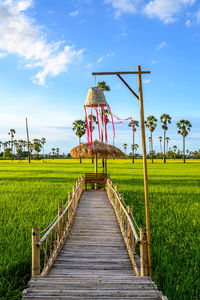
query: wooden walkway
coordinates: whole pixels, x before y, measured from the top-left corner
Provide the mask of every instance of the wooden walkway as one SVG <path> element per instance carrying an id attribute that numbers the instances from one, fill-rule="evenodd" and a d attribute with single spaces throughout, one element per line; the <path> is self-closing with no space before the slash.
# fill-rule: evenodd
<path id="1" fill-rule="evenodd" d="M 47 276 L 37 276 L 31 279 L 29 283 L 28 289 L 24 291 L 23 300 L 40 299 L 52 299 L 56 300 L 63 299 L 105 299 L 109 300 L 120 299 L 149 300 L 164 299 L 156 286 L 149 277 L 134 276 L 132 267 L 124 241 L 120 231 L 114 211 L 109 201 L 105 191 L 96 191 L 92 190 L 83 193 L 80 200 L 70 237 L 65 243 L 61 251 L 50 272 Z"/>

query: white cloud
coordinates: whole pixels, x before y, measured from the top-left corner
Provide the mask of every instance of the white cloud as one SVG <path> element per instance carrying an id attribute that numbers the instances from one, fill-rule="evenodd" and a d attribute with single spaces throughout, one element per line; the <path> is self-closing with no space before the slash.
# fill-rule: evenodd
<path id="1" fill-rule="evenodd" d="M 122 15 L 122 14 L 127 13 L 135 14 L 137 12 L 136 5 L 137 0 L 104 0 L 105 3 L 109 4 L 113 5 L 112 6 L 115 10 L 115 17 L 117 18 Z"/>
<path id="2" fill-rule="evenodd" d="M 167 43 L 164 41 L 160 43 L 155 50 L 158 51 L 164 48 L 168 47 Z"/>
<path id="3" fill-rule="evenodd" d="M 177 19 L 177 15 L 180 11 L 182 8 L 193 5 L 196 0 L 152 0 L 145 6 L 144 13 L 148 15 L 150 17 L 157 17 L 162 21 L 167 24 L 168 23 L 172 23 L 176 21 Z"/>
<path id="4" fill-rule="evenodd" d="M 143 83 L 146 84 L 150 83 L 151 81 L 151 79 L 143 79 Z"/>
<path id="5" fill-rule="evenodd" d="M 78 9 L 76 10 L 71 12 L 69 15 L 70 16 L 74 17 L 79 15 L 79 10 Z"/>
<path id="6" fill-rule="evenodd" d="M 97 63 L 99 63 L 103 61 L 104 57 L 100 57 L 97 59 Z"/>
<path id="7" fill-rule="evenodd" d="M 34 20 L 26 16 L 24 12 L 33 5 L 33 0 L 6 0 L 0 2 L 0 17 L 1 21 L 0 26 L 0 48 L 4 53 L 17 55 L 27 61 L 27 65 L 24 67 L 39 68 L 41 69 L 34 77 L 34 81 L 44 86 L 46 81 L 47 76 L 55 76 L 66 70 L 68 66 L 72 61 L 81 57 L 82 51 L 83 50 L 77 51 L 71 46 L 65 46 L 63 42 L 48 42 L 42 30 L 42 28 L 36 25 Z"/>

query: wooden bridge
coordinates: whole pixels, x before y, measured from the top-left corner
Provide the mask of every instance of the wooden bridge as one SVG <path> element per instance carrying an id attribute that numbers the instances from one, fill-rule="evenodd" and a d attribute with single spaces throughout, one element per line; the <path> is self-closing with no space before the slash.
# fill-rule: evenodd
<path id="1" fill-rule="evenodd" d="M 145 229 L 140 229 L 140 237 L 138 237 L 137 230 L 134 225 L 134 219 L 130 209 L 125 206 L 122 195 L 119 194 L 117 186 L 114 188 L 110 179 L 107 179 L 107 191 L 95 190 L 84 191 L 84 177 L 81 177 L 73 189 L 73 193 L 69 193 L 69 200 L 65 207 L 59 204 L 58 216 L 54 223 L 49 226 L 44 232 L 40 232 L 40 228 L 34 228 L 32 238 L 32 277 L 29 282 L 28 287 L 23 293 L 23 300 L 40 299 L 52 299 L 56 300 L 63 299 L 102 299 L 106 300 L 123 299 L 147 300 L 166 299 L 148 275 L 149 271 L 148 266 L 146 250 L 146 238 Z M 140 252 L 140 257 L 135 253 L 137 246 Z M 41 265 L 43 265 L 43 269 L 41 273 Z M 40 238 L 41 233 L 45 234 Z"/>

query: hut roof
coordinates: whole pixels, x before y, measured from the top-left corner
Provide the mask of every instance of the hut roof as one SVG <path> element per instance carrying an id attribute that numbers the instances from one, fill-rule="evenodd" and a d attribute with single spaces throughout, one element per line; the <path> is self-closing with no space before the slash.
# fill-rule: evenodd
<path id="1" fill-rule="evenodd" d="M 99 106 L 108 106 L 108 104 L 104 95 L 103 89 L 95 87 L 93 87 L 89 89 L 86 99 L 85 104 L 85 106 L 89 107 L 92 106 L 98 107 Z"/>
<path id="2" fill-rule="evenodd" d="M 91 150 L 91 145 L 87 143 L 80 144 L 80 145 L 75 147 L 70 151 L 72 158 L 80 158 L 80 157 L 85 158 L 94 157 L 97 153 L 98 157 L 106 158 L 110 157 L 113 158 L 122 158 L 126 157 L 124 153 L 118 148 L 114 146 L 110 145 L 97 141 L 93 141 L 92 144 L 92 148 Z"/>

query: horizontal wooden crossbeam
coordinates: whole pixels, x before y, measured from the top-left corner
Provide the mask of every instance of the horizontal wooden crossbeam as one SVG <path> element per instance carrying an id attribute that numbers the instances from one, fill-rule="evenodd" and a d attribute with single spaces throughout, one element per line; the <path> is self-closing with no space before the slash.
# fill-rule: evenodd
<path id="1" fill-rule="evenodd" d="M 121 74 L 119 75 L 128 74 L 139 74 L 139 72 L 137 71 L 121 71 L 117 72 L 93 72 L 92 75 L 114 75 Z M 141 74 L 149 74 L 152 72 L 148 71 L 141 71 Z"/>

